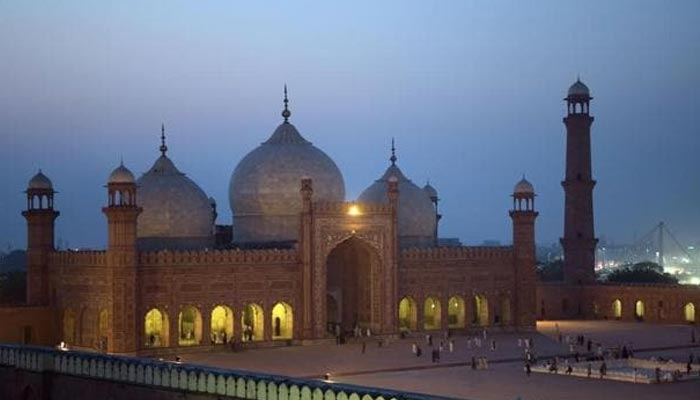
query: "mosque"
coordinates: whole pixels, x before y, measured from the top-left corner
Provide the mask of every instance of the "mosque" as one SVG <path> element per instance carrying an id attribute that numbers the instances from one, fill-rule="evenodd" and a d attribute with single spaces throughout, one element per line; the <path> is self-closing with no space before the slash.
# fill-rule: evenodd
<path id="1" fill-rule="evenodd" d="M 57 251 L 54 246 L 54 222 L 58 216 L 56 192 L 49 178 L 40 171 L 30 180 L 26 191 L 27 208 L 23 213 L 28 225 L 28 305 L 46 309 L 47 328 L 55 340 L 74 346 L 111 352 L 144 354 L 186 346 L 213 346 L 231 342 L 245 346 L 310 343 L 359 333 L 394 337 L 404 331 L 463 331 L 474 327 L 493 326 L 508 330 L 535 328 L 535 193 L 532 185 L 524 179 L 516 184 L 512 197 L 513 245 L 500 247 L 439 246 L 438 232 L 438 192 L 428 184 L 420 188 L 400 170 L 393 144 L 389 167 L 353 201 L 346 201 L 343 175 L 332 159 L 309 141 L 293 126 L 285 88 L 283 120 L 269 138 L 239 161 L 229 182 L 229 199 L 233 217 L 232 225 L 216 225 L 216 203 L 170 159 L 163 128 L 159 153 L 152 167 L 138 179 L 123 163 L 107 176 L 105 213 L 109 240 L 105 251 Z M 36 332 L 24 332 L 24 336 L 45 336 Z"/>
<path id="2" fill-rule="evenodd" d="M 164 129 L 158 155 L 152 167 L 138 179 L 124 164 L 107 176 L 105 213 L 109 240 L 105 251 L 56 251 L 54 244 L 54 222 L 59 215 L 52 181 L 40 171 L 28 183 L 25 215 L 28 233 L 27 307 L 0 308 L 0 314 L 11 328 L 5 341 L 52 344 L 63 340 L 68 346 L 117 353 L 149 355 L 228 345 L 251 347 L 314 343 L 363 333 L 391 338 L 405 332 L 464 332 L 475 329 L 534 330 L 537 318 L 594 318 L 643 319 L 661 322 L 696 322 L 695 304 L 700 304 L 700 290 L 679 285 L 664 286 L 602 285 L 595 282 L 593 210 L 590 135 L 590 91 L 578 80 L 568 90 L 566 118 L 567 149 L 565 181 L 564 281 L 556 284 L 537 282 L 535 266 L 535 188 L 524 178 L 514 186 L 511 211 L 513 243 L 509 246 L 479 247 L 446 244 L 438 236 L 438 193 L 432 186 L 419 187 L 401 171 L 393 146 L 388 168 L 353 201 L 347 201 L 342 173 L 330 157 L 303 137 L 292 123 L 285 89 L 283 120 L 268 139 L 240 160 L 229 181 L 229 200 L 233 218 L 231 225 L 217 225 L 217 204 L 169 158 Z"/>

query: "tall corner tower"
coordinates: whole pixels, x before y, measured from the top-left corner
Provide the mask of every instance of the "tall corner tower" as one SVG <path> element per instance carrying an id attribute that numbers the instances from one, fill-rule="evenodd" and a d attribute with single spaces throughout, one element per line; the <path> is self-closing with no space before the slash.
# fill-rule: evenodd
<path id="1" fill-rule="evenodd" d="M 588 87 L 578 79 L 569 89 L 565 100 L 567 104 L 567 116 L 563 118 L 567 133 L 566 148 L 566 164 L 565 179 L 562 183 L 565 194 L 565 210 L 564 235 L 561 241 L 564 253 L 564 280 L 570 284 L 581 285 L 593 283 L 595 279 L 594 265 L 597 240 L 595 236 L 592 194 L 596 181 L 592 179 L 591 164 L 591 151 L 590 128 L 594 119 L 590 114 L 590 100 L 592 100 Z"/>
<path id="2" fill-rule="evenodd" d="M 533 185 L 524 178 L 515 185 L 513 195 L 513 208 L 509 211 L 513 224 L 513 239 L 515 283 L 515 324 L 518 328 L 527 330 L 532 329 L 536 326 L 536 254 L 535 231 L 535 221 L 539 213 L 535 209 L 535 191 Z"/>

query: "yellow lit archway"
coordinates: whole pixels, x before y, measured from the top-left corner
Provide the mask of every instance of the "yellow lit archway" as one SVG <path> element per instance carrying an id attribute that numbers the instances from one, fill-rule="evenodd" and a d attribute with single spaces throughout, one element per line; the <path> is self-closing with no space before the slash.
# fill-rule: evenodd
<path id="1" fill-rule="evenodd" d="M 219 305 L 212 309 L 211 316 L 210 329 L 211 343 L 216 344 L 224 344 L 229 342 L 233 337 L 234 324 L 233 313 L 230 307 L 223 305 Z"/>
<path id="2" fill-rule="evenodd" d="M 264 340 L 264 323 L 262 306 L 252 303 L 245 306 L 241 317 L 242 327 L 242 341 L 259 341 Z"/>
<path id="3" fill-rule="evenodd" d="M 201 344 L 202 326 L 202 319 L 200 311 L 196 307 L 190 306 L 185 306 L 179 314 L 178 323 L 179 328 L 178 343 L 181 346 L 189 346 Z"/>
<path id="4" fill-rule="evenodd" d="M 465 328 L 465 314 L 466 316 L 464 299 L 460 296 L 455 295 L 449 299 L 448 308 L 448 328 Z"/>
<path id="5" fill-rule="evenodd" d="M 489 323 L 488 300 L 484 295 L 476 295 L 473 299 L 473 304 L 474 316 L 472 321 L 474 325 L 483 326 L 487 326 Z"/>
<path id="6" fill-rule="evenodd" d="M 622 303 L 620 299 L 617 299 L 613 301 L 612 306 L 612 313 L 614 318 L 619 319 L 622 317 Z"/>
<path id="7" fill-rule="evenodd" d="M 145 345 L 148 347 L 167 347 L 169 344 L 169 326 L 167 314 L 154 307 L 146 313 L 144 319 L 144 323 Z"/>
<path id="8" fill-rule="evenodd" d="M 685 321 L 690 323 L 694 323 L 696 319 L 695 316 L 695 308 L 694 304 L 692 302 L 688 303 L 684 306 L 684 317 Z"/>
<path id="9" fill-rule="evenodd" d="M 75 335 L 76 331 L 75 327 L 76 321 L 75 312 L 70 309 L 65 309 L 63 315 L 63 322 L 62 326 L 63 336 L 62 340 L 68 344 L 75 344 Z"/>
<path id="10" fill-rule="evenodd" d="M 291 306 L 283 301 L 275 304 L 272 310 L 272 336 L 273 340 L 280 339 L 291 339 L 293 336 L 293 311 Z"/>
<path id="11" fill-rule="evenodd" d="M 402 331 L 413 331 L 417 330 L 417 308 L 415 300 L 410 297 L 403 297 L 399 303 L 399 329 Z"/>
<path id="12" fill-rule="evenodd" d="M 643 301 L 639 300 L 637 300 L 635 304 L 635 318 L 639 320 L 640 320 L 644 319 L 645 309 L 645 307 Z"/>
<path id="13" fill-rule="evenodd" d="M 424 307 L 424 330 L 434 330 L 441 329 L 441 305 L 439 299 L 433 297 L 429 297 L 425 300 Z"/>

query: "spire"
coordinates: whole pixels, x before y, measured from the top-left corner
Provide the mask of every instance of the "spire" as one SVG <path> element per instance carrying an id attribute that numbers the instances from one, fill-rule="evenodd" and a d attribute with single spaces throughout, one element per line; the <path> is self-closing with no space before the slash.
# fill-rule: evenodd
<path id="1" fill-rule="evenodd" d="M 165 135 L 164 124 L 162 124 L 161 129 L 161 145 L 159 149 L 161 152 L 163 157 L 164 156 L 165 156 L 168 149 L 165 143 Z"/>
<path id="2" fill-rule="evenodd" d="M 391 155 L 390 160 L 392 165 L 395 165 L 395 163 L 397 160 L 397 158 L 395 152 L 395 142 L 393 136 L 392 138 L 391 151 Z"/>
<path id="3" fill-rule="evenodd" d="M 288 109 L 288 99 L 287 90 L 287 86 L 285 83 L 284 88 L 284 98 L 283 102 L 284 104 L 284 109 L 281 115 L 282 115 L 284 119 L 284 123 L 288 123 L 288 120 L 291 115 L 291 113 Z"/>

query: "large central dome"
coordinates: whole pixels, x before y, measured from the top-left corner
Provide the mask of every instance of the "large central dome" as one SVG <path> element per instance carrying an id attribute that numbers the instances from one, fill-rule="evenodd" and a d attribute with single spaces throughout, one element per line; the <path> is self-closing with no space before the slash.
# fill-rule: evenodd
<path id="1" fill-rule="evenodd" d="M 287 108 L 285 95 L 284 122 L 278 126 L 270 138 L 244 157 L 236 167 L 230 180 L 229 197 L 233 218 L 233 240 L 237 243 L 283 242 L 297 240 L 298 236 L 300 212 L 302 207 L 300 190 L 302 177 L 310 177 L 313 181 L 314 201 L 342 202 L 345 197 L 344 181 L 341 172 L 331 158 L 304 138 L 288 120 L 290 113 Z"/>

